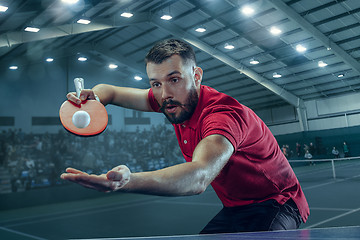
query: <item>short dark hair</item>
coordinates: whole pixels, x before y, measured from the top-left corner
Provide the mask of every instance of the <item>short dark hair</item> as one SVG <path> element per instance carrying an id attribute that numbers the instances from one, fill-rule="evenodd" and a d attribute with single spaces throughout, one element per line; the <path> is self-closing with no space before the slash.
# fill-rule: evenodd
<path id="1" fill-rule="evenodd" d="M 186 63 L 190 60 L 194 62 L 196 65 L 196 60 L 194 51 L 190 45 L 183 41 L 176 39 L 167 39 L 156 43 L 150 50 L 147 54 L 145 58 L 145 62 L 147 63 L 152 62 L 156 64 L 160 64 L 165 60 L 176 54 L 180 56 L 185 64 Z"/>

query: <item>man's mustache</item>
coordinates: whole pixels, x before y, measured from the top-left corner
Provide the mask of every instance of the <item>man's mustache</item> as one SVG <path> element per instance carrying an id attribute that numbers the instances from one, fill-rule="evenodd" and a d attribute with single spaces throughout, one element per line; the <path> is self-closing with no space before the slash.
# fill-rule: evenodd
<path id="1" fill-rule="evenodd" d="M 168 101 L 164 101 L 160 109 L 163 113 L 165 109 L 165 108 L 170 105 L 183 107 L 184 106 L 186 105 L 180 103 L 180 102 L 173 100 L 166 100 Z"/>

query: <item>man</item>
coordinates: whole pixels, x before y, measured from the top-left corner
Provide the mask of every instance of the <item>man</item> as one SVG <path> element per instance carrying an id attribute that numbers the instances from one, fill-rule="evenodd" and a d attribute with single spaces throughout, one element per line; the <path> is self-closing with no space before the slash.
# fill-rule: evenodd
<path id="1" fill-rule="evenodd" d="M 336 148 L 335 145 L 332 150 L 332 155 L 333 153 L 334 158 L 339 158 L 339 152 Z"/>
<path id="2" fill-rule="evenodd" d="M 87 187 L 106 192 L 113 191 L 131 192 L 167 196 L 176 196 L 200 194 L 211 184 L 225 207 L 208 224 L 200 233 L 214 233 L 279 230 L 299 228 L 301 221 L 305 222 L 309 214 L 308 205 L 299 183 L 287 160 L 282 153 L 274 137 L 264 123 L 248 108 L 242 105 L 234 99 L 209 87 L 201 85 L 203 70 L 196 66 L 195 54 L 189 45 L 179 40 L 170 39 L 157 43 L 146 56 L 146 68 L 151 88 L 146 90 L 118 87 L 101 84 L 96 86 L 91 90 L 82 90 L 79 100 L 72 92 L 67 95 L 68 99 L 78 104 L 83 100 L 99 98 L 104 105 L 111 104 L 138 110 L 162 112 L 173 125 L 186 163 L 181 164 L 155 171 L 133 173 L 123 164 L 102 175 L 90 175 L 69 167 L 61 177 Z"/>

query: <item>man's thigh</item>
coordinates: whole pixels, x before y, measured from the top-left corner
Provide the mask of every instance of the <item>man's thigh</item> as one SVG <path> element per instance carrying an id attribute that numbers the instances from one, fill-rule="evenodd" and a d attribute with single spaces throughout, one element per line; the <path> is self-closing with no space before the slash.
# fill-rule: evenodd
<path id="1" fill-rule="evenodd" d="M 273 200 L 270 200 L 265 202 L 242 207 L 223 208 L 207 225 L 200 233 L 201 234 L 221 233 L 242 232 L 246 232 L 261 231 L 295 229 L 299 227 L 301 221 L 298 212 L 293 207 L 286 204 L 282 206 Z"/>

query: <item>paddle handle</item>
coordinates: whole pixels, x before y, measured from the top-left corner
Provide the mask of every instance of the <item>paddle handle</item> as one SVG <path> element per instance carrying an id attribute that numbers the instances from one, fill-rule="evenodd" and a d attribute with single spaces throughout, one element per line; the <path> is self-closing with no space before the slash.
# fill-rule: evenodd
<path id="1" fill-rule="evenodd" d="M 84 79 L 82 78 L 75 78 L 74 81 L 75 88 L 76 90 L 76 94 L 78 98 L 80 97 L 80 93 L 84 88 Z"/>

